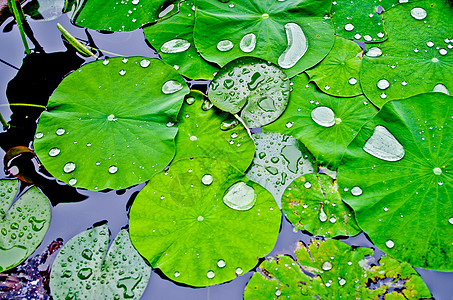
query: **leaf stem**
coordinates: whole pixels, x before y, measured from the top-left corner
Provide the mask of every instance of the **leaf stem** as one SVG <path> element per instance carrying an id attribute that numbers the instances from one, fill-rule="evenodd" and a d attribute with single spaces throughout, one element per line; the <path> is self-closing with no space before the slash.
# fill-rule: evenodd
<path id="1" fill-rule="evenodd" d="M 22 19 L 23 20 L 25 21 L 25 17 L 22 8 L 19 3 L 20 11 L 18 10 L 17 4 L 15 0 L 6 0 L 8 1 L 8 5 L 12 11 L 13 14 L 17 24 L 27 55 L 28 54 L 32 53 L 31 52 L 29 48 L 24 30 L 22 23 Z"/>
<path id="2" fill-rule="evenodd" d="M 9 125 L 4 118 L 0 112 L 0 122 L 3 126 L 4 128 L 8 128 L 9 126 Z"/>
<path id="3" fill-rule="evenodd" d="M 243 125 L 247 132 L 249 136 L 252 140 L 254 143 L 254 139 L 253 138 L 250 130 L 243 120 L 238 114 L 234 114 L 235 118 Z"/>
<path id="4" fill-rule="evenodd" d="M 46 108 L 46 106 L 36 104 L 20 103 L 12 103 L 10 104 L 0 104 L 0 107 L 11 106 L 17 106 L 28 107 L 32 107 L 41 108 L 45 110 Z"/>
<path id="5" fill-rule="evenodd" d="M 79 41 L 72 35 L 59 23 L 57 23 L 57 27 L 67 41 L 79 52 L 83 55 L 86 56 L 91 56 L 97 59 L 97 58 L 94 53 L 93 53 L 84 45 Z"/>

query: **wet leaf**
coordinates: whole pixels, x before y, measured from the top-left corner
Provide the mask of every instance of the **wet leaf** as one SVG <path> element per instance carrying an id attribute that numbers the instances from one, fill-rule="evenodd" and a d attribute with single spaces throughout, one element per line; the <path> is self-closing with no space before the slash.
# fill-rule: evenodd
<path id="1" fill-rule="evenodd" d="M 453 42 L 451 34 L 453 30 L 453 24 L 452 20 L 453 10 L 448 1 L 440 0 L 423 0 L 402 5 L 398 5 L 384 13 L 386 29 L 389 35 L 388 40 L 369 49 L 363 61 L 361 76 L 361 84 L 366 97 L 376 105 L 381 108 L 386 101 L 405 98 L 419 94 L 434 91 L 439 91 L 452 94 L 453 88 Z"/>
<path id="2" fill-rule="evenodd" d="M 344 299 L 381 299 L 385 294 L 385 299 L 431 299 L 430 292 L 416 271 L 407 263 L 402 263 L 384 255 L 377 264 L 373 256 L 373 249 L 364 247 L 354 248 L 340 241 L 329 239 L 325 241 L 313 240 L 307 249 L 301 241 L 296 252 L 296 260 L 287 255 L 279 255 L 275 257 L 270 257 L 259 266 L 258 272 L 253 275 L 246 288 L 244 295 L 244 300 L 261 299 L 289 298 L 300 299 L 336 299 L 340 297 Z"/>
<path id="3" fill-rule="evenodd" d="M 282 198 L 282 211 L 289 221 L 297 228 L 303 231 L 307 231 L 311 234 L 317 236 L 329 237 L 342 236 L 353 236 L 357 234 L 361 231 L 355 220 L 352 209 L 343 202 L 340 195 L 336 181 L 327 175 L 314 173 L 304 175 L 294 180 L 285 191 Z"/>
<path id="4" fill-rule="evenodd" d="M 207 286 L 229 281 L 253 268 L 258 262 L 258 257 L 263 257 L 271 251 L 276 241 L 280 228 L 281 214 L 270 193 L 257 184 L 247 179 L 244 174 L 225 161 L 208 158 L 181 159 L 171 165 L 168 171 L 156 174 L 138 195 L 133 204 L 130 213 L 130 228 L 131 240 L 137 249 L 150 263 L 153 268 L 158 268 L 171 280 L 193 286 Z"/>
<path id="5" fill-rule="evenodd" d="M 0 180 L 0 233 L 0 271 L 4 271 L 12 268 L 23 262 L 39 245 L 43 239 L 49 226 L 51 215 L 50 205 L 47 198 L 35 187 L 30 188 L 13 203 L 16 194 L 18 190 L 18 180 Z"/>
<path id="6" fill-rule="evenodd" d="M 83 232 L 74 237 L 67 242 L 59 253 L 54 261 L 50 277 L 50 287 L 53 298 L 57 300 L 62 299 L 139 299 L 147 286 L 150 277 L 151 269 L 137 252 L 131 243 L 127 230 L 122 228 L 108 250 L 109 240 L 109 231 L 107 225 L 101 225 Z"/>
<path id="7" fill-rule="evenodd" d="M 289 104 L 285 112 L 278 120 L 267 126 L 263 127 L 263 131 L 268 132 L 280 132 L 286 134 L 291 135 L 303 143 L 311 153 L 315 156 L 317 163 L 336 169 L 346 148 L 363 125 L 367 121 L 373 117 L 377 111 L 375 107 L 367 102 L 366 98 L 362 96 L 358 96 L 353 98 L 339 98 L 324 94 L 318 90 L 313 83 L 309 83 L 307 75 L 303 74 L 296 77 L 292 80 L 294 84 Z"/>
<path id="8" fill-rule="evenodd" d="M 197 0 L 197 16 L 194 35 L 196 46 L 204 58 L 223 66 L 234 59 L 245 56 L 257 57 L 274 63 L 285 69 L 288 75 L 292 77 L 317 64 L 329 53 L 334 41 L 334 32 L 331 19 L 323 17 L 330 12 L 331 2 L 322 0 L 310 0 L 262 1 L 246 0 L 223 3 L 217 0 Z"/>
<path id="9" fill-rule="evenodd" d="M 453 149 L 451 145 L 453 140 L 452 127 L 452 97 L 439 93 L 430 93 L 387 103 L 374 119 L 365 125 L 348 148 L 338 172 L 338 181 L 343 200 L 354 209 L 359 226 L 368 235 L 375 245 L 397 259 L 404 260 L 417 267 L 446 271 L 453 271 L 453 250 L 451 238 L 453 234 L 452 169 Z"/>
<path id="10" fill-rule="evenodd" d="M 183 79 L 173 68 L 158 60 L 141 57 L 123 58 L 119 57 L 87 64 L 65 78 L 51 97 L 46 111 L 41 115 L 34 143 L 35 150 L 42 163 L 53 176 L 73 186 L 94 190 L 102 190 L 107 188 L 118 189 L 134 185 L 147 180 L 155 173 L 165 168 L 172 159 L 175 152 L 174 140 L 177 132 L 177 126 L 167 126 L 167 122 L 175 122 L 185 96 L 189 91 Z"/>

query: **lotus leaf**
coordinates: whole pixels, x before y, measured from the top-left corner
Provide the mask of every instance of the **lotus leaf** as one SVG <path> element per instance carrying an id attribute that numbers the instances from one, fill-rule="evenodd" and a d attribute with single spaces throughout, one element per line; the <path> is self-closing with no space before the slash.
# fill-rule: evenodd
<path id="1" fill-rule="evenodd" d="M 53 264 L 50 279 L 50 289 L 55 300 L 66 299 L 139 299 L 147 286 L 150 277 L 151 269 L 137 252 L 132 245 L 127 230 L 121 230 L 108 250 L 109 240 L 109 231 L 107 225 L 101 225 L 85 231 L 70 239 L 58 254 Z"/>
<path id="2" fill-rule="evenodd" d="M 216 0 L 197 0 L 197 15 L 194 34 L 195 44 L 203 57 L 222 66 L 239 57 L 248 56 L 258 57 L 277 64 L 286 70 L 287 74 L 292 77 L 315 65 L 325 57 L 332 47 L 334 40 L 334 32 L 331 20 L 328 16 L 332 2 L 323 0 L 257 1 L 253 0 L 231 1 L 226 3 Z"/>
<path id="3" fill-rule="evenodd" d="M 308 78 L 305 74 L 301 74 L 293 79 L 293 92 L 291 96 L 289 104 L 284 114 L 275 122 L 262 128 L 265 132 L 281 132 L 285 134 L 291 135 L 303 143 L 307 148 L 315 157 L 318 163 L 336 169 L 346 148 L 363 125 L 376 114 L 377 110 L 374 106 L 368 103 L 367 99 L 363 96 L 359 96 L 352 98 L 339 98 L 324 94 L 317 90 L 314 84 L 309 82 Z"/>
<path id="4" fill-rule="evenodd" d="M 34 144 L 37 155 L 48 171 L 57 178 L 73 186 L 94 190 L 102 190 L 107 188 L 118 189 L 134 185 L 147 180 L 155 173 L 165 168 L 175 155 L 175 137 L 178 129 L 173 126 L 185 96 L 189 91 L 182 77 L 171 67 L 159 60 L 141 57 L 119 58 L 93 62 L 85 65 L 65 78 L 50 98 L 47 110 L 41 115 Z"/>
<path id="5" fill-rule="evenodd" d="M 372 101 L 377 107 L 382 107 L 385 102 L 391 100 L 405 98 L 419 94 L 434 91 L 439 91 L 449 94 L 453 89 L 453 40 L 451 34 L 453 30 L 453 9 L 447 0 L 423 0 L 396 6 L 384 13 L 386 29 L 389 35 L 388 40 L 369 49 L 363 60 L 361 75 L 361 84 L 366 97 Z"/>
<path id="6" fill-rule="evenodd" d="M 130 233 L 132 242 L 137 249 L 149 262 L 153 268 L 159 268 L 169 279 L 192 286 L 205 286 L 227 282 L 252 269 L 258 262 L 258 257 L 263 257 L 271 251 L 277 239 L 281 222 L 281 214 L 270 193 L 257 184 L 247 179 L 244 174 L 225 161 L 211 158 L 181 159 L 171 165 L 168 171 L 156 174 L 140 192 L 132 205 L 130 213 Z"/>
<path id="7" fill-rule="evenodd" d="M 312 173 L 315 167 L 313 163 L 313 158 L 306 148 L 302 144 L 292 137 L 277 133 L 256 133 L 254 137 L 256 148 L 256 153 L 251 167 L 247 174 L 248 178 L 260 184 L 272 193 L 280 209 L 282 195 L 287 186 L 289 186 L 294 179 L 304 174 Z"/>
<path id="8" fill-rule="evenodd" d="M 259 127 L 275 120 L 282 114 L 287 105 L 291 89 L 289 79 L 283 71 L 275 65 L 257 58 L 249 58 L 247 57 L 238 59 L 224 66 L 217 74 L 211 83 L 208 95 L 211 102 L 216 106 L 222 110 L 235 114 L 241 111 L 241 116 L 245 123 L 249 127 Z"/>
<path id="9" fill-rule="evenodd" d="M 254 143 L 241 123 L 230 114 L 221 111 L 212 105 L 206 97 L 201 93 L 197 91 L 191 91 L 186 100 L 178 116 L 178 134 L 176 140 L 176 152 L 175 161 L 184 158 L 204 157 L 208 156 L 225 160 L 229 162 L 236 167 L 242 172 L 245 172 L 250 165 L 253 159 L 255 151 Z"/>
<path id="10" fill-rule="evenodd" d="M 420 299 L 431 299 L 430 292 L 417 272 L 407 263 L 398 261 L 385 255 L 377 263 L 373 256 L 373 249 L 364 247 L 352 247 L 340 241 L 329 239 L 325 241 L 313 240 L 308 248 L 300 241 L 296 253 L 296 260 L 287 255 L 279 255 L 275 257 L 270 257 L 259 266 L 258 272 L 253 275 L 246 288 L 244 295 L 244 300 L 285 298 L 296 299 Z"/>
<path id="11" fill-rule="evenodd" d="M 451 146 L 453 139 L 452 97 L 439 93 L 430 93 L 387 103 L 375 117 L 365 125 L 348 148 L 338 172 L 338 181 L 343 200 L 354 209 L 359 226 L 368 235 L 375 245 L 397 259 L 404 260 L 417 267 L 446 271 L 453 271 L 453 248 L 451 239 L 453 232 L 452 170 L 453 150 Z"/>
<path id="12" fill-rule="evenodd" d="M 18 200 L 13 203 L 16 194 L 18 190 L 18 180 L 0 180 L 0 226 L 1 230 L 0 241 L 0 272 L 13 268 L 23 262 L 39 245 L 43 239 L 46 233 L 50 223 L 51 213 L 50 205 L 47 198 L 35 187 L 29 188 L 25 193 L 21 194 Z"/>
<path id="13" fill-rule="evenodd" d="M 326 58 L 313 68 L 305 72 L 310 76 L 310 81 L 314 81 L 322 91 L 330 95 L 344 97 L 349 97 L 361 95 L 362 92 L 359 81 L 360 70 L 362 63 L 362 49 L 354 42 L 344 39 L 340 37 L 336 37 L 334 46 Z"/>

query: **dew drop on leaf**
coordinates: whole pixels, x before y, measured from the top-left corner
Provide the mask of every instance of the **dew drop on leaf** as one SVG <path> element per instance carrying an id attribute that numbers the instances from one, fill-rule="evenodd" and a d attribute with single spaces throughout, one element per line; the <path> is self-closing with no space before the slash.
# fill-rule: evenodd
<path id="1" fill-rule="evenodd" d="M 63 170 L 66 173 L 70 173 L 74 171 L 76 167 L 75 163 L 71 162 L 69 162 L 64 165 Z"/>
<path id="2" fill-rule="evenodd" d="M 396 139 L 384 126 L 380 125 L 376 126 L 372 135 L 367 141 L 363 147 L 363 150 L 373 156 L 386 161 L 399 161 L 404 157 L 405 153 L 403 146 L 399 143 Z"/>
<path id="3" fill-rule="evenodd" d="M 191 45 L 190 42 L 184 39 L 174 39 L 164 43 L 161 47 L 160 51 L 167 54 L 174 53 L 178 53 L 183 52 L 189 49 Z"/>
<path id="4" fill-rule="evenodd" d="M 49 150 L 49 156 L 54 157 L 60 154 L 61 150 L 59 148 L 55 147 Z"/>
<path id="5" fill-rule="evenodd" d="M 234 184 L 230 187 L 226 193 L 223 198 L 224 203 L 229 207 L 236 210 L 247 210 L 251 209 L 254 205 L 256 201 L 257 196 L 254 189 L 252 187 L 241 181 Z"/>
<path id="6" fill-rule="evenodd" d="M 326 127 L 330 127 L 334 125 L 335 123 L 335 116 L 333 110 L 328 107 L 321 106 L 313 109 L 311 113 L 311 117 L 315 123 L 316 123 L 321 126 Z"/>
<path id="7" fill-rule="evenodd" d="M 229 40 L 223 40 L 218 42 L 217 47 L 218 50 L 224 52 L 230 51 L 234 46 L 234 44 Z"/>
<path id="8" fill-rule="evenodd" d="M 202 183 L 207 186 L 211 185 L 213 181 L 213 176 L 209 174 L 205 174 L 202 178 Z"/>
<path id="9" fill-rule="evenodd" d="M 162 92 L 165 94 L 171 94 L 183 89 L 183 85 L 179 82 L 174 80 L 170 80 L 166 82 L 165 82 L 163 86 L 162 87 Z"/>
<path id="10" fill-rule="evenodd" d="M 207 274 L 207 278 L 211 279 L 215 277 L 215 273 L 212 271 L 208 271 Z"/>
<path id="11" fill-rule="evenodd" d="M 308 48 L 308 43 L 305 35 L 302 29 L 298 24 L 294 23 L 285 23 L 285 29 L 288 43 L 287 47 L 284 51 L 280 56 L 278 60 L 278 65 L 283 68 L 286 69 L 293 67 L 303 56 L 306 52 Z"/>
<path id="12" fill-rule="evenodd" d="M 421 20 L 425 19 L 427 17 L 427 13 L 424 8 L 418 7 L 416 7 L 411 10 L 411 15 L 414 19 Z"/>
<path id="13" fill-rule="evenodd" d="M 256 44 L 256 36 L 254 33 L 250 33 L 245 35 L 244 35 L 240 42 L 240 48 L 243 52 L 248 53 L 252 52 L 255 48 Z"/>

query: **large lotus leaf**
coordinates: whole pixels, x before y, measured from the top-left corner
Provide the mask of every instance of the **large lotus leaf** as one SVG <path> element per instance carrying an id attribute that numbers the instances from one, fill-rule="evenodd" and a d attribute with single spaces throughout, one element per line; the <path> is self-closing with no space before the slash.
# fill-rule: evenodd
<path id="1" fill-rule="evenodd" d="M 248 178 L 260 184 L 272 193 L 280 209 L 281 207 L 281 201 L 282 195 L 287 186 L 289 186 L 294 179 L 304 174 L 311 173 L 315 170 L 312 156 L 305 147 L 293 137 L 277 133 L 256 133 L 254 137 L 256 148 L 256 153 L 251 167 L 247 173 Z"/>
<path id="2" fill-rule="evenodd" d="M 50 289 L 55 300 L 66 299 L 139 299 L 147 286 L 151 272 L 151 269 L 135 249 L 131 243 L 127 230 L 122 228 L 108 250 L 109 240 L 109 231 L 107 225 L 101 225 L 85 231 L 70 239 L 58 254 L 53 264 L 50 276 Z"/>
<path id="3" fill-rule="evenodd" d="M 336 180 L 327 175 L 312 173 L 300 177 L 293 181 L 285 191 L 282 198 L 282 211 L 289 221 L 297 228 L 317 236 L 331 237 L 340 236 L 352 236 L 357 234 L 361 231 L 355 220 L 352 209 L 343 202 L 341 198 Z"/>
<path id="4" fill-rule="evenodd" d="M 253 159 L 255 151 L 255 147 L 253 141 L 244 127 L 233 115 L 221 111 L 212 105 L 202 93 L 195 91 L 191 91 L 186 100 L 178 116 L 178 134 L 176 140 L 176 152 L 175 161 L 184 158 L 204 157 L 209 156 L 215 158 L 219 158 L 228 161 L 242 172 L 245 172 L 250 165 Z"/>
<path id="5" fill-rule="evenodd" d="M 328 16 L 331 6 L 331 1 L 321 0 L 292 0 L 280 1 L 268 0 L 262 1 L 248 0 L 223 2 L 216 0 L 197 0 L 197 18 L 195 24 L 194 38 L 197 48 L 205 59 L 212 61 L 222 66 L 239 57 L 248 56 L 258 57 L 277 64 L 286 69 L 287 74 L 292 77 L 317 64 L 329 53 L 334 41 L 334 32 L 331 20 Z"/>
<path id="6" fill-rule="evenodd" d="M 241 116 L 245 123 L 249 127 L 259 127 L 270 123 L 278 118 L 284 111 L 288 103 L 291 89 L 289 79 L 285 73 L 275 65 L 262 59 L 245 57 L 236 60 L 223 67 L 216 75 L 214 79 L 211 83 L 208 95 L 213 104 L 223 110 L 235 114 L 241 111 Z"/>
<path id="7" fill-rule="evenodd" d="M 354 248 L 338 240 L 329 239 L 325 241 L 313 240 L 308 248 L 300 241 L 296 253 L 297 261 L 287 255 L 279 255 L 275 257 L 270 257 L 259 266 L 258 272 L 253 275 L 245 290 L 244 300 L 252 300 L 284 298 L 295 299 L 420 299 L 431 299 L 430 292 L 421 278 L 413 268 L 407 263 L 402 263 L 392 258 L 384 256 L 376 263 L 373 253 L 373 249 L 362 247 Z"/>
<path id="8" fill-rule="evenodd" d="M 163 13 L 165 10 L 163 5 L 176 2 L 176 0 L 151 0 L 153 1 L 139 0 L 111 1 L 98 0 L 80 0 L 77 11 L 73 15 L 74 23 L 79 26 L 96 30 L 119 31 L 131 31 L 139 28 L 142 26 L 155 21 L 159 18 L 159 14 Z"/>
<path id="9" fill-rule="evenodd" d="M 47 198 L 35 187 L 29 189 L 11 206 L 18 189 L 18 180 L 0 180 L 0 233 L 0 272 L 13 268 L 23 262 L 39 245 L 43 239 L 46 233 L 50 223 L 51 213 L 50 205 Z"/>
<path id="10" fill-rule="evenodd" d="M 424 0 L 402 5 L 398 5 L 384 13 L 386 27 L 389 37 L 387 41 L 370 49 L 363 60 L 361 75 L 361 84 L 366 97 L 380 108 L 386 101 L 405 98 L 419 94 L 434 91 L 442 91 L 446 93 L 453 91 L 453 40 L 451 34 L 453 30 L 453 9 L 447 0 Z"/>
<path id="11" fill-rule="evenodd" d="M 416 96 L 405 100 L 392 101 L 386 104 L 374 119 L 364 126 L 346 152 L 338 173 L 338 180 L 343 199 L 354 209 L 359 226 L 370 237 L 374 244 L 395 258 L 407 261 L 417 267 L 446 271 L 453 271 L 453 250 L 451 237 L 453 236 L 453 183 L 452 179 L 453 165 L 453 137 L 452 126 L 453 98 L 438 92 Z"/>
<path id="12" fill-rule="evenodd" d="M 208 158 L 181 159 L 171 165 L 168 171 L 156 174 L 138 195 L 130 210 L 130 228 L 131 240 L 137 249 L 150 263 L 153 268 L 158 268 L 169 278 L 178 282 L 194 286 L 206 286 L 229 281 L 253 268 L 258 262 L 259 257 L 263 257 L 271 251 L 277 239 L 281 222 L 281 214 L 270 193 L 257 184 L 247 179 L 244 174 L 225 161 Z"/>
<path id="13" fill-rule="evenodd" d="M 352 98 L 339 98 L 327 95 L 319 91 L 313 83 L 309 83 L 308 77 L 303 73 L 293 79 L 293 90 L 288 107 L 283 115 L 275 122 L 262 128 L 263 131 L 272 132 L 280 132 L 291 135 L 303 143 L 315 157 L 318 163 L 336 169 L 346 148 L 363 125 L 367 121 L 373 117 L 377 111 L 373 105 L 369 104 L 364 96 L 359 96 Z"/>
<path id="14" fill-rule="evenodd" d="M 313 68 L 305 72 L 310 76 L 310 81 L 314 81 L 321 90 L 326 93 L 334 96 L 347 97 L 357 96 L 363 93 L 362 92 L 359 81 L 360 71 L 362 63 L 362 50 L 355 42 L 344 39 L 340 37 L 335 37 L 335 43 L 331 51 L 323 61 Z"/>
<path id="15" fill-rule="evenodd" d="M 163 60 L 176 68 L 182 75 L 192 79 L 213 79 L 214 73 L 218 71 L 218 67 L 214 66 L 203 59 L 197 51 L 194 44 L 193 35 L 195 21 L 194 0 L 189 0 L 179 3 L 179 12 L 169 18 L 163 19 L 151 26 L 144 28 L 145 37 L 157 51 Z"/>
<path id="16" fill-rule="evenodd" d="M 65 78 L 50 98 L 47 110 L 41 115 L 34 143 L 36 153 L 48 171 L 57 178 L 71 185 L 92 190 L 100 190 L 108 188 L 119 189 L 134 185 L 147 180 L 155 173 L 165 168 L 174 156 L 177 128 L 169 125 L 175 122 L 185 96 L 189 91 L 182 77 L 171 67 L 159 60 L 141 57 L 119 58 L 93 62 L 85 65 Z"/>

